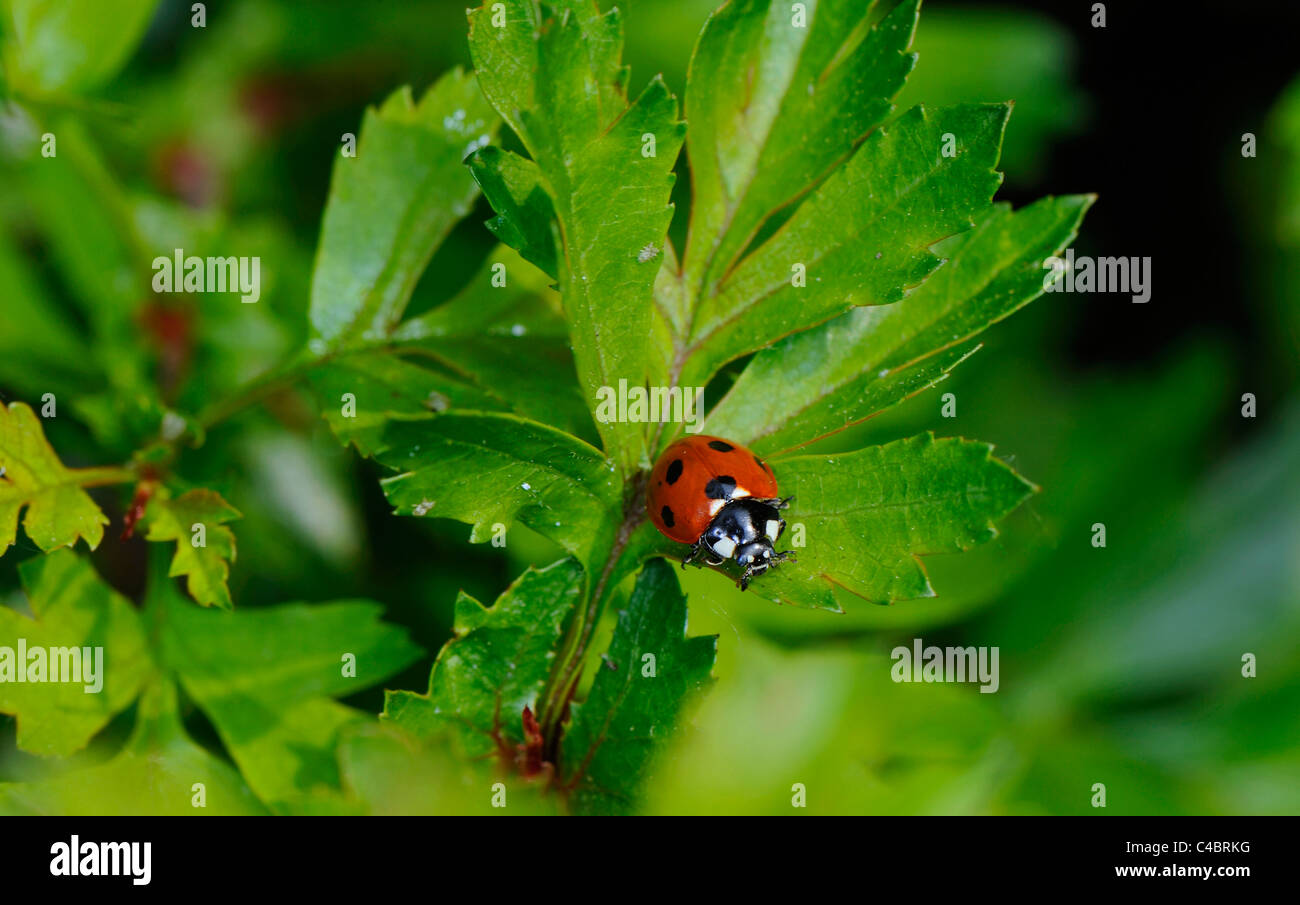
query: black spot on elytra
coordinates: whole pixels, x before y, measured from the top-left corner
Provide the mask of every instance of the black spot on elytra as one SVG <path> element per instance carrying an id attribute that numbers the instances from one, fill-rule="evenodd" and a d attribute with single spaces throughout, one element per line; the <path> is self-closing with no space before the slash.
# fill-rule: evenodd
<path id="1" fill-rule="evenodd" d="M 665 505 L 661 511 L 661 516 L 662 520 L 667 527 L 673 527 L 675 523 L 675 518 L 671 508 Z"/>
<path id="2" fill-rule="evenodd" d="M 736 489 L 737 483 L 734 477 L 723 475 L 710 480 L 705 488 L 706 496 L 711 499 L 718 499 L 729 500 Z"/>
<path id="3" fill-rule="evenodd" d="M 720 440 L 711 440 L 707 445 L 711 448 L 720 452 L 729 452 L 736 448 L 732 445 Z"/>
<path id="4" fill-rule="evenodd" d="M 681 476 L 684 467 L 682 459 L 679 458 L 672 461 L 668 467 L 666 473 L 666 479 L 668 484 L 674 484 Z"/>
<path id="5" fill-rule="evenodd" d="M 754 460 L 759 467 L 764 470 L 770 472 L 770 470 L 766 464 L 760 459 L 756 456 L 754 456 Z"/>

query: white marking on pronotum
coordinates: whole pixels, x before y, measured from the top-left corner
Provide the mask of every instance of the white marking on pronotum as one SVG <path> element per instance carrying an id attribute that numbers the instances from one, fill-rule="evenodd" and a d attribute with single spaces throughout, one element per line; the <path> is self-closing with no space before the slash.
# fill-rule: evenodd
<path id="1" fill-rule="evenodd" d="M 638 253 L 637 258 L 639 262 L 644 263 L 654 259 L 659 253 L 658 248 L 652 243 L 643 247 Z"/>
<path id="2" fill-rule="evenodd" d="M 723 538 L 714 542 L 713 547 L 715 553 L 725 558 L 730 558 L 735 549 L 736 543 L 729 538 Z"/>
<path id="3" fill-rule="evenodd" d="M 765 535 L 774 543 L 777 539 L 780 525 L 778 520 L 767 520 L 765 527 Z"/>

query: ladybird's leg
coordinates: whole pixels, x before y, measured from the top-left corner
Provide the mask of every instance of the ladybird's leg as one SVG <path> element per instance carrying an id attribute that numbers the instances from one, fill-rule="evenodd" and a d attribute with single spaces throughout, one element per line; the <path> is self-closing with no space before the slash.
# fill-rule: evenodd
<path id="1" fill-rule="evenodd" d="M 681 561 L 683 571 L 687 565 L 693 563 L 700 555 L 702 551 L 702 545 L 697 541 L 695 544 L 691 545 L 687 554 Z"/>

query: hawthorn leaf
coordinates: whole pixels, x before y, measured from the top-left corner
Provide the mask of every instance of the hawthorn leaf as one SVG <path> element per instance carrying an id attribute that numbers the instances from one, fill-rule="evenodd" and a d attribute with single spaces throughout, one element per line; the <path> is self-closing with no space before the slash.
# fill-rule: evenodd
<path id="1" fill-rule="evenodd" d="M 505 410 L 554 427 L 583 440 L 598 442 L 594 423 L 577 383 L 572 354 L 565 339 L 522 335 L 451 338 L 435 337 L 403 342 L 404 353 L 440 362 L 489 396 L 494 404 L 483 408 Z"/>
<path id="2" fill-rule="evenodd" d="M 935 595 L 917 556 L 965 551 L 996 536 L 994 524 L 1031 495 L 1036 488 L 991 454 L 990 444 L 954 438 L 938 439 L 926 434 L 844 454 L 794 456 L 770 460 L 783 494 L 794 495 L 787 522 L 803 526 L 807 544 L 795 550 L 798 560 L 773 570 L 751 584 L 750 591 L 761 597 L 798 606 L 840 610 L 834 591 L 837 587 L 875 604 Z"/>
<path id="3" fill-rule="evenodd" d="M 0 814 L 122 816 L 143 814 L 176 816 L 195 815 L 260 815 L 268 813 L 236 771 L 225 761 L 207 752 L 188 737 L 178 715 L 176 684 L 159 677 L 149 684 L 140 698 L 133 732 L 121 751 L 106 762 L 84 769 L 72 769 L 50 778 L 28 783 L 0 784 Z M 202 784 L 202 808 L 195 804 L 195 784 Z"/>
<path id="4" fill-rule="evenodd" d="M 570 558 L 540 569 L 530 568 L 488 608 L 462 592 L 455 603 L 454 637 L 443 646 L 432 669 L 428 693 L 421 695 L 408 691 L 388 691 L 384 717 L 421 738 L 448 729 L 456 735 L 467 755 L 474 757 L 496 753 L 510 762 L 525 739 L 523 709 L 537 713 L 539 697 L 550 673 L 569 615 L 580 602 L 584 573 L 578 562 Z"/>
<path id="5" fill-rule="evenodd" d="M 447 411 L 511 411 L 558 427 L 583 439 L 595 439 L 593 420 L 579 390 L 565 325 L 543 275 L 504 246 L 492 254 L 478 275 L 450 301 L 402 324 L 387 341 L 339 351 L 307 373 L 328 423 L 339 440 L 371 458 L 383 449 L 383 433 L 389 421 L 417 418 Z"/>
<path id="6" fill-rule="evenodd" d="M 584 440 L 598 440 L 591 414 L 580 388 L 561 303 L 543 273 L 503 246 L 494 253 L 478 277 L 451 301 L 403 324 L 394 335 L 394 349 L 410 357 L 434 360 L 498 400 L 495 406 L 566 431 Z"/>
<path id="7" fill-rule="evenodd" d="M 470 14 L 470 47 L 484 93 L 521 139 L 537 170 L 514 166 L 515 185 L 498 215 L 508 219 L 522 208 L 528 215 L 513 226 L 534 259 L 546 262 L 546 254 L 531 250 L 545 243 L 535 216 L 543 204 L 518 205 L 516 195 L 530 196 L 526 178 L 535 174 L 549 196 L 558 223 L 557 278 L 568 320 L 579 381 L 591 408 L 601 387 L 643 384 L 647 372 L 646 337 L 650 333 L 652 294 L 673 206 L 669 203 L 675 161 L 685 133 L 676 102 L 660 78 L 653 79 L 637 100 L 629 103 L 626 92 L 627 70 L 621 65 L 622 21 L 617 8 L 601 15 L 593 0 L 570 0 L 537 8 L 531 0 L 513 0 L 479 8 Z M 647 463 L 642 426 L 624 421 L 598 424 L 605 449 L 626 474 Z M 502 28 L 493 24 L 494 7 L 505 14 Z"/>
<path id="8" fill-rule="evenodd" d="M 768 456 L 806 444 L 869 417 L 945 378 L 949 370 L 971 353 L 969 340 L 1043 293 L 1044 260 L 1062 250 L 1073 238 L 1094 196 L 1045 198 L 1014 212 L 1005 204 L 994 205 L 975 227 L 934 247 L 948 261 L 899 303 L 855 309 L 819 327 L 795 335 L 756 355 L 706 420 L 703 431 L 737 439 Z"/>
<path id="9" fill-rule="evenodd" d="M 476 276 L 449 301 L 404 322 L 393 335 L 392 342 L 397 345 L 431 339 L 452 339 L 486 336 L 539 336 L 551 339 L 567 339 L 568 332 L 558 295 L 550 288 L 550 281 L 544 274 L 514 251 L 503 245 L 493 250 Z"/>
<path id="10" fill-rule="evenodd" d="M 66 549 L 24 561 L 19 570 L 33 619 L 7 607 L 0 607 L 0 712 L 17 716 L 17 745 L 23 751 L 44 756 L 67 756 L 84 747 L 113 717 L 132 702 L 149 675 L 154 671 L 144 632 L 132 604 L 103 582 L 89 563 Z M 47 681 L 17 682 L 17 669 L 31 677 L 36 666 L 35 650 L 39 652 L 40 671 Z M 57 665 L 80 680 L 63 682 L 48 681 Z M 25 663 L 20 650 L 27 651 Z"/>
<path id="11" fill-rule="evenodd" d="M 343 728 L 365 718 L 363 713 L 332 700 L 377 684 L 414 662 L 421 652 L 404 629 L 381 621 L 382 607 L 370 601 L 352 600 L 317 603 L 288 603 L 267 608 L 226 613 L 192 607 L 166 582 L 152 591 L 159 614 L 159 642 L 161 659 L 210 720 L 253 791 L 276 812 L 312 806 L 337 807 L 341 796 L 335 746 Z"/>
<path id="12" fill-rule="evenodd" d="M 201 605 L 230 609 L 232 605 L 228 584 L 229 565 L 236 557 L 235 535 L 224 523 L 241 517 L 240 513 L 213 490 L 195 489 L 173 498 L 158 496 L 151 500 L 146 512 L 148 527 L 146 540 L 154 542 L 176 541 L 177 548 L 170 567 L 169 577 L 186 576 L 188 593 Z"/>
<path id="13" fill-rule="evenodd" d="M 681 379 L 682 385 L 702 385 L 724 364 L 793 333 L 812 327 L 859 305 L 884 305 L 899 301 L 943 262 L 928 246 L 969 228 L 986 207 L 1002 177 L 994 170 L 1010 104 L 957 106 L 930 111 L 917 107 L 869 135 L 848 163 L 836 170 L 771 237 L 739 263 L 714 290 L 700 299 Z"/>
<path id="14" fill-rule="evenodd" d="M 338 156 L 323 221 L 311 291 L 310 318 L 316 338 L 312 348 L 319 354 L 338 347 L 386 337 L 399 322 L 417 282 L 432 255 L 455 224 L 468 214 L 479 191 L 462 163 L 467 155 L 492 139 L 498 123 L 471 76 L 457 69 L 440 78 L 416 104 L 407 87 L 394 93 L 379 108 L 366 111 L 354 157 Z"/>
<path id="15" fill-rule="evenodd" d="M 626 610 L 620 613 L 611 643 L 585 701 L 573 705 L 561 744 L 561 761 L 565 784 L 571 785 L 571 805 L 577 813 L 594 814 L 631 813 L 638 807 L 645 786 L 652 781 L 653 758 L 671 738 L 686 700 L 711 683 L 710 675 L 716 655 L 717 635 L 686 638 L 687 606 L 672 566 L 659 558 L 648 562 L 637 580 Z"/>
<path id="16" fill-rule="evenodd" d="M 433 412 L 464 409 L 475 411 L 505 409 L 504 401 L 429 361 L 412 360 L 383 348 L 342 353 L 308 375 L 326 421 L 341 443 L 353 445 L 363 456 L 372 457 L 385 450 L 383 435 L 390 421 L 426 416 Z"/>
<path id="17" fill-rule="evenodd" d="M 894 110 L 889 100 L 901 89 L 917 58 L 907 51 L 916 27 L 919 0 L 905 0 L 879 19 L 875 3 L 862 0 L 823 0 L 810 6 L 806 25 L 795 24 L 790 4 L 771 0 L 749 0 L 722 5 L 708 20 L 691 57 L 686 103 L 693 196 L 689 242 L 684 264 L 687 283 L 706 294 L 722 279 L 762 226 L 776 212 L 798 201 L 842 162 L 873 128 L 881 124 Z"/>
<path id="18" fill-rule="evenodd" d="M 559 269 L 556 250 L 557 240 L 554 231 L 555 209 L 542 183 L 540 171 L 534 162 L 507 150 L 490 146 L 476 151 L 468 160 L 472 175 L 496 214 L 485 226 L 502 242 L 517 250 L 520 255 L 553 279 L 558 277 Z"/>
<path id="19" fill-rule="evenodd" d="M 64 91 L 86 91 L 105 83 L 119 71 L 143 35 L 157 4 L 154 0 L 6 0 L 3 57 L 5 78 L 13 88 L 40 94 Z"/>
<path id="20" fill-rule="evenodd" d="M 387 431 L 378 461 L 400 473 L 381 481 L 386 496 L 398 514 L 452 518 L 472 525 L 471 542 L 485 542 L 492 538 L 493 525 L 520 522 L 556 542 L 585 563 L 611 532 L 610 513 L 619 511 L 621 490 L 610 463 L 598 450 L 559 430 L 509 414 L 450 412 L 424 420 L 392 423 Z"/>
<path id="21" fill-rule="evenodd" d="M 96 469 L 66 469 L 45 438 L 43 429 L 32 409 L 24 403 L 15 402 L 5 406 L 0 403 L 0 555 L 15 542 L 20 511 L 26 507 L 23 523 L 28 536 L 44 552 L 74 545 L 82 537 L 93 551 L 99 544 L 108 519 L 82 487 L 83 483 L 92 483 L 99 473 Z"/>

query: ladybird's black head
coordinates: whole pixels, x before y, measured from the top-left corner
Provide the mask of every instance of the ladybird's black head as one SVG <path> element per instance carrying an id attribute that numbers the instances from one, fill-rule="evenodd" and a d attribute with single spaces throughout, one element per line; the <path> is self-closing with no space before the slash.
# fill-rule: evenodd
<path id="1" fill-rule="evenodd" d="M 764 536 L 753 542 L 744 545 L 737 549 L 735 556 L 737 563 L 744 567 L 751 576 L 760 574 L 768 569 L 772 564 L 775 553 L 772 543 Z"/>
<path id="2" fill-rule="evenodd" d="M 717 565 L 728 559 L 735 559 L 737 563 L 756 574 L 766 570 L 776 559 L 774 544 L 780 537 L 786 525 L 777 508 L 769 502 L 750 498 L 743 498 L 729 501 L 713 518 L 699 541 L 709 555 L 710 564 Z"/>

